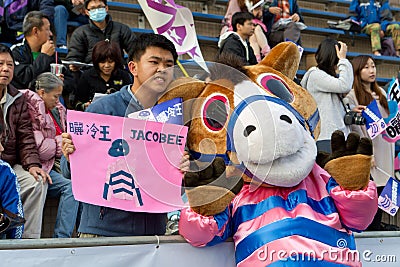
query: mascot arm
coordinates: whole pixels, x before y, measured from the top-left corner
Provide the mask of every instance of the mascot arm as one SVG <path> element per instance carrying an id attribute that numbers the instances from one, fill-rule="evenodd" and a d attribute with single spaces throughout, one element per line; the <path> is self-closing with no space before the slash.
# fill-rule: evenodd
<path id="1" fill-rule="evenodd" d="M 198 247 L 209 246 L 217 244 L 226 240 L 231 234 L 230 229 L 231 229 L 230 224 L 231 223 L 230 216 L 230 209 L 228 206 L 224 211 L 214 216 L 204 216 L 199 214 L 195 212 L 190 208 L 185 209 L 181 211 L 180 219 L 179 224 L 179 233 L 191 244 Z"/>
<path id="2" fill-rule="evenodd" d="M 197 162 L 191 161 L 190 171 L 186 173 L 184 177 L 185 189 L 191 209 L 195 212 L 204 216 L 210 216 L 218 214 L 226 210 L 235 196 L 241 190 L 243 183 L 241 176 L 227 175 L 226 167 L 224 159 L 217 157 L 211 163 Z"/>
<path id="3" fill-rule="evenodd" d="M 330 154 L 323 152 L 318 154 L 317 159 L 317 164 L 327 171 L 343 189 L 352 190 L 357 190 L 364 189 L 368 186 L 370 178 L 370 173 L 372 153 L 372 141 L 368 138 L 361 138 L 358 134 L 353 132 L 349 134 L 346 141 L 343 132 L 339 131 L 335 131 L 331 137 L 331 143 L 332 153 Z"/>
<path id="4" fill-rule="evenodd" d="M 372 151 L 372 143 L 370 139 L 366 138 L 362 138 L 356 133 L 350 133 L 346 141 L 343 132 L 336 131 L 332 134 L 331 141 L 332 154 L 322 153 L 318 154 L 317 159 L 317 163 L 329 173 L 332 177 L 328 182 L 327 189 L 334 201 L 340 215 L 342 222 L 347 228 L 357 231 L 364 230 L 371 222 L 377 210 L 377 197 L 376 186 L 374 182 L 370 180 L 370 174 Z"/>
<path id="5" fill-rule="evenodd" d="M 327 186 L 330 194 L 334 201 L 343 224 L 350 230 L 358 232 L 366 229 L 373 219 L 378 207 L 377 198 L 376 186 L 373 181 L 369 181 L 368 185 L 365 189 L 355 190 L 345 190 L 340 186 L 331 178 Z"/>

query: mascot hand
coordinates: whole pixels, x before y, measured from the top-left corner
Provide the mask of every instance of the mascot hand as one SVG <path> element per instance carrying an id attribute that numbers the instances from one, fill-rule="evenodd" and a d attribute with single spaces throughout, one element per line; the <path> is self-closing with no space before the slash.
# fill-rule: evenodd
<path id="1" fill-rule="evenodd" d="M 186 191 L 189 201 L 190 207 L 197 213 L 205 216 L 209 216 L 217 214 L 225 210 L 235 196 L 241 189 L 243 185 L 243 181 L 240 176 L 231 176 L 227 179 L 225 162 L 222 158 L 216 157 L 212 163 L 199 163 L 191 162 L 190 171 L 185 174 L 184 178 Z"/>
<path id="2" fill-rule="evenodd" d="M 368 184 L 370 176 L 371 161 L 372 155 L 372 141 L 368 138 L 361 138 L 358 134 L 353 132 L 349 134 L 346 141 L 343 132 L 339 131 L 335 131 L 332 135 L 331 142 L 332 153 L 320 152 L 317 157 L 317 163 L 331 175 L 343 189 L 352 190 L 356 190 L 365 189 Z"/>

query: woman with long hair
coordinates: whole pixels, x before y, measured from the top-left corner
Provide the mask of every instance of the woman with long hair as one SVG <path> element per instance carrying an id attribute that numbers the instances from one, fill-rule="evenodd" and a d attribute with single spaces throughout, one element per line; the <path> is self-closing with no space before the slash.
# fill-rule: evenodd
<path id="1" fill-rule="evenodd" d="M 344 118 L 346 111 L 341 98 L 350 91 L 353 83 L 353 71 L 350 61 L 346 59 L 347 49 L 347 44 L 329 38 L 322 41 L 319 46 L 315 55 L 317 66 L 309 69 L 303 78 L 301 82 L 302 87 L 308 90 L 312 95 L 316 101 L 320 115 L 321 125 L 321 132 L 317 141 L 317 147 L 319 151 L 331 152 L 330 144 L 331 134 L 336 130 L 342 130 L 346 136 L 349 132 L 349 127 L 344 122 Z M 338 76 L 336 73 L 338 70 Z"/>
<path id="2" fill-rule="evenodd" d="M 361 55 L 354 58 L 352 61 L 354 72 L 354 79 L 353 88 L 346 97 L 349 101 L 350 106 L 352 110 L 361 113 L 369 103 L 376 99 L 380 113 L 384 118 L 389 115 L 388 104 L 384 90 L 380 88 L 376 81 L 376 68 L 375 63 L 372 57 L 367 55 Z M 388 142 L 383 139 L 382 135 L 379 135 L 372 140 L 373 146 L 373 156 L 371 170 L 371 175 L 378 187 L 378 193 L 380 193 L 388 180 L 390 176 L 394 177 L 394 144 Z M 373 221 L 367 230 L 382 230 L 381 226 L 382 210 L 379 209 Z M 369 137 L 365 125 L 351 125 L 351 130 L 359 133 L 361 137 Z"/>

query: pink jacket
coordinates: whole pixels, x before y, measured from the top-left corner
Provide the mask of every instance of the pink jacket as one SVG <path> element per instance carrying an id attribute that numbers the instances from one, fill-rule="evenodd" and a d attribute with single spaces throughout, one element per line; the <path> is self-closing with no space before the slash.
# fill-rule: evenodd
<path id="1" fill-rule="evenodd" d="M 25 96 L 27 103 L 28 109 L 32 122 L 32 126 L 43 170 L 49 173 L 54 164 L 55 159 L 61 157 L 62 153 L 61 148 L 61 136 L 56 136 L 56 130 L 52 119 L 49 114 L 46 113 L 45 103 L 38 94 L 30 90 L 20 90 Z M 65 129 L 66 121 L 66 109 L 59 102 L 56 107 L 60 115 L 63 130 Z"/>
<path id="2" fill-rule="evenodd" d="M 200 215 L 189 209 L 182 210 L 179 225 L 179 232 L 192 245 L 201 247 L 214 245 L 223 241 L 232 235 L 235 245 L 236 266 L 245 267 L 250 266 L 255 267 L 266 266 L 276 262 L 276 266 L 286 266 L 285 263 L 299 263 L 295 266 L 314 266 L 313 263 L 334 263 L 343 264 L 347 266 L 361 266 L 360 256 L 356 250 L 354 237 L 352 231 L 364 230 L 371 222 L 377 210 L 377 196 L 375 183 L 370 181 L 368 187 L 364 190 L 355 191 L 343 190 L 327 172 L 315 164 L 310 174 L 298 185 L 292 188 L 274 187 L 261 187 L 251 193 L 249 184 L 246 184 L 223 213 L 208 217 Z"/>

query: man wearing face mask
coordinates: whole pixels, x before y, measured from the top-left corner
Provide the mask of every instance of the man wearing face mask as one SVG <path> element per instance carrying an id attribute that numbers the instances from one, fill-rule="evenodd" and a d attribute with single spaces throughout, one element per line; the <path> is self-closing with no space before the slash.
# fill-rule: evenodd
<path id="1" fill-rule="evenodd" d="M 84 4 L 85 10 L 85 14 L 90 17 L 89 24 L 77 28 L 73 33 L 68 47 L 69 51 L 66 60 L 71 61 L 76 61 L 86 63 L 92 63 L 92 51 L 95 44 L 100 41 L 108 39 L 119 44 L 121 51 L 121 55 L 124 55 L 123 50 L 129 52 L 131 49 L 136 39 L 135 35 L 133 34 L 128 26 L 111 20 L 111 16 L 107 14 L 108 11 L 107 0 L 85 0 Z M 78 67 L 74 65 L 70 65 L 69 68 L 73 71 L 79 71 Z"/>

